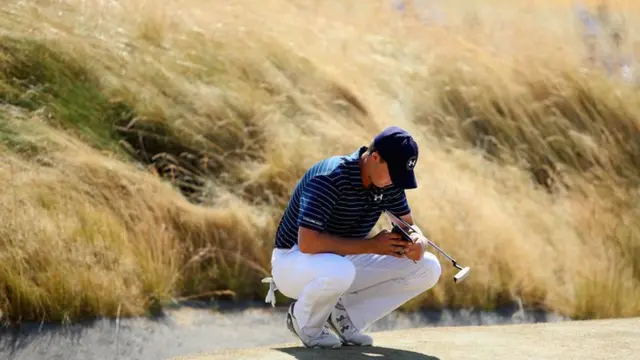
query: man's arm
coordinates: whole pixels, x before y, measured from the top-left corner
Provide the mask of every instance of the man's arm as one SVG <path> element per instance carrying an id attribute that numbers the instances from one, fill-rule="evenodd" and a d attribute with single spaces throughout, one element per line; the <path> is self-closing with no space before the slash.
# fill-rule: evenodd
<path id="1" fill-rule="evenodd" d="M 395 223 L 410 234 L 411 238 L 415 241 L 419 241 L 424 249 L 426 250 L 426 240 L 422 231 L 414 221 L 409 204 L 404 191 L 399 191 L 398 195 L 393 198 L 387 206 L 387 210 L 404 221 L 412 227 L 409 229 L 401 223 L 398 223 L 392 220 L 393 223 Z M 413 231 L 417 232 L 420 236 L 415 235 L 411 235 Z"/>
<path id="2" fill-rule="evenodd" d="M 417 232 L 421 235 L 424 236 L 423 232 L 422 231 L 414 221 L 411 214 L 410 212 L 409 214 L 399 217 L 407 223 L 410 224 L 413 230 Z"/>
<path id="3" fill-rule="evenodd" d="M 308 253 L 333 253 L 343 255 L 347 255 L 367 253 L 373 252 L 371 248 L 372 243 L 368 238 L 354 239 L 350 238 L 348 239 L 331 235 L 325 232 L 319 232 L 300 225 L 298 233 L 298 242 L 301 252 Z"/>
<path id="4" fill-rule="evenodd" d="M 415 262 L 423 258 L 424 254 L 428 247 L 428 239 L 424 235 L 422 231 L 414 222 L 410 213 L 398 217 L 401 219 L 409 225 L 410 225 L 410 228 L 392 218 L 392 222 L 396 224 L 405 230 L 410 238 L 412 242 L 405 253 L 402 254 Z"/>
<path id="5" fill-rule="evenodd" d="M 302 253 L 333 253 L 343 255 L 369 253 L 386 254 L 393 255 L 396 250 L 395 246 L 406 247 L 406 243 L 395 234 L 378 234 L 373 239 L 367 238 L 356 239 L 339 237 L 326 233 L 326 223 L 339 197 L 339 191 L 328 177 L 318 176 L 309 181 L 301 196 L 298 224 L 298 245 Z"/>
<path id="6" fill-rule="evenodd" d="M 398 217 L 408 224 L 411 225 L 411 229 L 408 228 L 402 223 L 394 221 L 391 219 L 392 223 L 396 224 L 403 229 L 408 232 L 411 230 L 415 231 L 422 235 L 423 235 L 422 230 L 415 224 L 413 219 L 411 213 L 409 213 Z"/>
<path id="7" fill-rule="evenodd" d="M 326 223 L 339 197 L 339 192 L 331 179 L 325 176 L 316 176 L 309 181 L 301 196 L 299 215 L 297 223 L 298 227 L 298 245 L 301 251 L 305 253 L 316 253 L 327 252 L 345 255 L 363 253 L 369 251 L 368 247 L 370 243 L 366 238 L 360 239 L 346 239 L 325 233 Z"/>
<path id="8" fill-rule="evenodd" d="M 404 191 L 398 189 L 398 193 L 390 201 L 387 205 L 386 208 L 387 211 L 400 218 L 412 226 L 415 225 L 412 216 L 411 209 L 409 205 Z M 402 223 L 396 224 L 405 230 L 409 231 Z M 391 222 L 396 223 L 395 220 Z"/>

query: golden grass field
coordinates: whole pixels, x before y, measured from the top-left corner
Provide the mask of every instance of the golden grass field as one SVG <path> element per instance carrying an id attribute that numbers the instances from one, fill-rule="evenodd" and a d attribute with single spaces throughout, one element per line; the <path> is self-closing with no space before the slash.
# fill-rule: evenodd
<path id="1" fill-rule="evenodd" d="M 268 274 L 274 232 L 291 190 L 307 167 L 326 156 L 353 151 L 391 123 L 410 129 L 421 146 L 418 189 L 407 193 L 416 219 L 429 238 L 474 271 L 460 286 L 450 280 L 456 270 L 444 262 L 442 282 L 403 307 L 496 307 L 521 299 L 526 307 L 541 307 L 580 319 L 640 315 L 640 192 L 640 98 L 637 88 L 586 64 L 586 54 L 569 1 L 444 1 L 445 25 L 419 23 L 412 8 L 404 15 L 392 10 L 388 1 L 315 1 L 293 0 L 235 1 L 65 0 L 22 1 L 6 0 L 0 12 L 0 212 L 0 309 L 5 320 L 70 321 L 90 316 L 139 316 L 173 299 L 220 297 L 262 299 L 267 289 L 258 280 Z M 637 47 L 637 1 L 611 2 L 611 11 L 625 13 L 623 51 L 631 55 Z"/>

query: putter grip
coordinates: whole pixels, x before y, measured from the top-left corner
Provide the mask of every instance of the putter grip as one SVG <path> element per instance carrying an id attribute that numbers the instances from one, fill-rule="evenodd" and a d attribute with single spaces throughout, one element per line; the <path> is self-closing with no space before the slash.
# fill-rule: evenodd
<path id="1" fill-rule="evenodd" d="M 396 224 L 393 224 L 392 231 L 394 233 L 400 234 L 402 236 L 403 240 L 410 242 L 412 242 L 414 241 L 410 238 L 408 233 L 401 228 Z"/>

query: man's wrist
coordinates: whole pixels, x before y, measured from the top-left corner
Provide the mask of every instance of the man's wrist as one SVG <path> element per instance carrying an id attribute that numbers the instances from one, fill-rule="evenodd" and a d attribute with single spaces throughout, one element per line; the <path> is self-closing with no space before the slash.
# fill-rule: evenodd
<path id="1" fill-rule="evenodd" d="M 421 235 L 422 236 L 424 236 L 423 232 L 421 230 L 418 226 L 414 224 L 415 225 L 411 225 L 411 229 L 410 230 L 411 232 L 415 232 Z"/>
<path id="2" fill-rule="evenodd" d="M 423 234 L 421 230 L 418 226 L 414 224 L 414 225 L 411 226 L 410 233 L 409 233 L 414 242 L 419 243 L 421 244 L 423 251 L 427 251 L 428 243 L 426 238 Z"/>
<path id="3" fill-rule="evenodd" d="M 420 237 L 419 243 L 421 244 L 423 252 L 427 250 L 428 246 L 428 244 L 426 238 L 423 236 Z"/>

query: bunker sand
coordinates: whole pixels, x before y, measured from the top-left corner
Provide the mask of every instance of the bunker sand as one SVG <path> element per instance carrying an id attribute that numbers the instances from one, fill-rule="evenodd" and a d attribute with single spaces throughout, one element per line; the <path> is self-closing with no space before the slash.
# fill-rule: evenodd
<path id="1" fill-rule="evenodd" d="M 305 349 L 295 342 L 274 346 L 230 351 L 174 358 L 174 360 L 207 360 L 252 359 L 278 360 L 283 359 L 317 360 L 326 359 L 353 359 L 444 360 L 491 359 L 495 360 L 518 359 L 577 359 L 582 360 L 601 359 L 637 359 L 640 353 L 640 318 L 604 320 L 489 326 L 457 327 L 438 327 L 373 333 L 375 346 L 371 347 L 345 347 L 333 350 Z"/>

